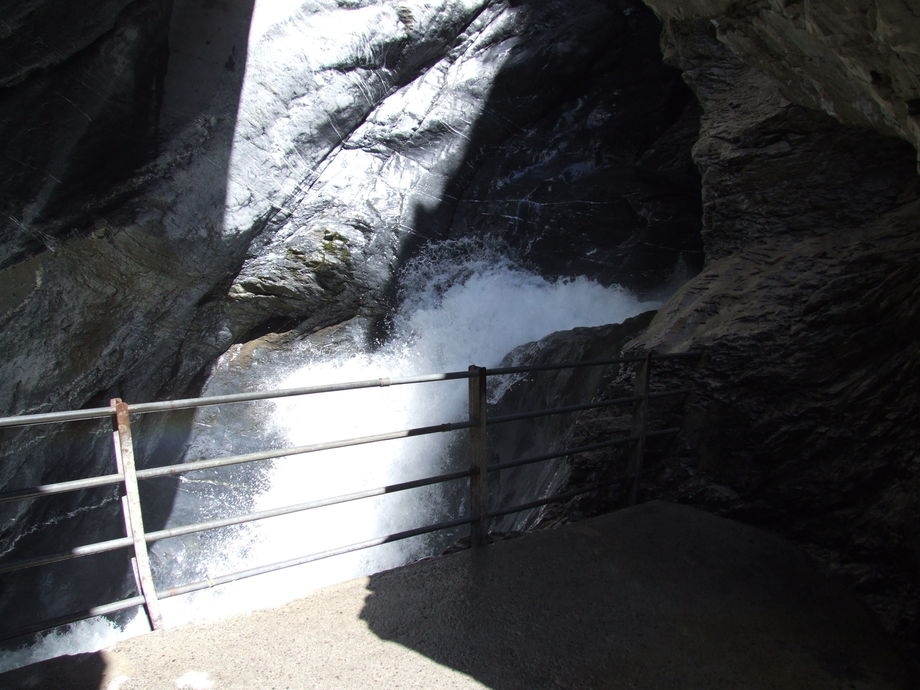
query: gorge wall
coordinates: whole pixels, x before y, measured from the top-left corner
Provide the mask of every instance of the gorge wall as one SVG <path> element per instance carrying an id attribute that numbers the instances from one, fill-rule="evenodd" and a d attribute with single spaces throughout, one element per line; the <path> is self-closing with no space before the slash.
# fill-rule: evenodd
<path id="1" fill-rule="evenodd" d="M 643 481 L 643 495 L 686 502 L 778 532 L 803 545 L 826 570 L 862 596 L 896 638 L 909 659 L 920 649 L 920 544 L 915 527 L 920 513 L 920 345 L 920 180 L 917 175 L 920 5 L 902 2 L 676 2 L 648 0 L 663 22 L 662 45 L 666 60 L 678 67 L 698 98 L 703 114 L 692 154 L 701 174 L 703 269 L 662 306 L 649 323 L 626 322 L 618 332 L 633 330 L 625 351 L 701 352 L 699 363 L 658 361 L 651 380 L 657 390 L 691 388 L 684 410 L 660 405 L 652 424 L 664 429 L 682 420 L 682 433 L 674 444 L 653 443 L 648 457 L 658 464 Z M 585 412 L 571 430 L 571 447 L 598 442 L 612 429 L 629 434 L 633 419 L 605 412 Z M 593 452 L 570 457 L 570 485 L 588 484 L 625 465 L 623 452 Z M 622 506 L 623 486 L 606 496 L 578 498 L 542 517 L 546 525 Z M 532 361 L 554 361 L 589 336 L 582 331 L 542 339 Z M 617 369 L 583 393 L 610 400 L 632 394 L 631 374 Z M 613 345 L 617 338 L 607 329 L 594 329 L 594 338 Z M 527 396 L 546 394 L 545 384 L 535 381 Z"/>
<path id="2" fill-rule="evenodd" d="M 350 319 L 382 322 L 392 300 L 400 267 L 425 243 L 450 237 L 496 238 L 530 267 L 550 276 L 581 274 L 648 294 L 699 269 L 699 179 L 688 153 L 698 126 L 698 108 L 676 70 L 661 63 L 656 19 L 638 0 L 558 2 L 471 0 L 385 2 L 369 0 L 306 0 L 291 3 L 106 0 L 92 14 L 45 0 L 2 3 L 0 129 L 4 135 L 0 267 L 0 409 L 3 415 L 106 405 L 111 396 L 137 401 L 194 395 L 215 359 L 235 343 L 253 352 L 281 346 Z M 2 505 L 4 558 L 57 551 L 74 542 L 120 536 L 115 495 L 100 493 Z M 3 436 L 0 485 L 15 488 L 111 471 L 108 428 L 89 424 L 74 434 L 43 426 Z M 160 464 L 178 456 L 186 443 L 187 418 L 143 419 L 140 464 Z M 48 576 L 5 580 L 0 603 L 14 626 L 15 601 L 27 596 L 41 610 L 47 592 L 69 591 L 70 576 L 54 570 Z M 173 486 L 161 482 L 147 495 L 149 529 L 156 529 L 169 509 Z M 62 602 L 67 609 L 99 601 L 100 565 L 88 561 L 76 574 L 89 582 L 79 601 Z"/>
<path id="3" fill-rule="evenodd" d="M 909 651 L 918 649 L 920 547 L 915 526 L 920 510 L 920 346 L 920 231 L 920 188 L 916 172 L 920 44 L 920 6 L 910 2 L 650 2 L 664 23 L 662 42 L 667 60 L 679 67 L 702 106 L 701 132 L 692 152 L 702 177 L 704 269 L 672 298 L 631 346 L 666 350 L 706 349 L 699 367 L 665 371 L 664 380 L 692 382 L 682 445 L 650 490 L 771 528 L 805 544 L 827 569 L 862 594 Z"/>
<path id="4" fill-rule="evenodd" d="M 533 267 L 551 276 L 580 273 L 652 294 L 668 282 L 700 273 L 667 302 L 631 347 L 707 351 L 701 366 L 665 371 L 693 387 L 681 443 L 650 490 L 770 527 L 801 542 L 865 597 L 906 646 L 917 645 L 920 493 L 920 354 L 920 249 L 917 150 L 920 139 L 920 9 L 915 2 L 891 0 L 733 0 L 648 1 L 662 25 L 636 0 L 450 0 L 442 3 L 305 0 L 280 11 L 278 3 L 105 0 L 90 15 L 65 2 L 0 2 L 0 130 L 4 137 L 0 226 L 0 415 L 101 405 L 114 395 L 136 402 L 195 393 L 213 360 L 235 343 L 257 351 L 357 317 L 378 321 L 386 314 L 400 267 L 428 240 L 496 235 Z M 62 433 L 4 434 L 0 485 L 18 487 L 98 472 L 108 430 L 99 427 L 93 449 Z M 5 506 L 1 536 L 13 555 L 53 547 L 42 525 L 65 521 L 74 534 L 100 522 L 65 503 Z M 4 610 L 24 594 L 37 601 L 56 581 L 46 578 L 3 589 Z M 183 439 L 165 422 L 141 456 L 182 447 Z M 92 501 L 114 507 L 108 494 Z"/>

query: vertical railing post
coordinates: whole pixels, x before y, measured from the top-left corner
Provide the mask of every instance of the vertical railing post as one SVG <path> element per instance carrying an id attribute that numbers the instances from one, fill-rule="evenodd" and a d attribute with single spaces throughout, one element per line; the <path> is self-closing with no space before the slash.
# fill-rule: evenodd
<path id="1" fill-rule="evenodd" d="M 471 466 L 472 474 L 470 480 L 470 510 L 474 521 L 471 525 L 471 546 L 478 547 L 487 544 L 489 527 L 487 514 L 489 509 L 488 490 L 488 466 L 489 458 L 488 447 L 486 407 L 487 403 L 486 388 L 486 368 L 470 365 L 469 370 L 470 376 L 468 380 L 469 400 L 469 420 L 471 424 L 469 433 Z"/>
<path id="2" fill-rule="evenodd" d="M 113 437 L 116 462 L 118 472 L 124 475 L 124 494 L 122 498 L 122 504 L 126 533 L 133 541 L 134 555 L 132 563 L 138 593 L 144 597 L 145 602 L 144 606 L 151 628 L 156 629 L 162 627 L 162 618 L 152 574 L 146 542 L 136 472 L 133 444 L 128 406 L 120 399 L 116 398 L 109 401 L 115 413 Z"/>
<path id="3" fill-rule="evenodd" d="M 635 382 L 635 396 L 639 398 L 635 405 L 632 426 L 632 435 L 634 439 L 628 467 L 628 476 L 631 480 L 628 501 L 628 505 L 635 505 L 638 500 L 638 493 L 643 465 L 648 419 L 649 381 L 652 355 L 650 350 L 637 367 Z"/>

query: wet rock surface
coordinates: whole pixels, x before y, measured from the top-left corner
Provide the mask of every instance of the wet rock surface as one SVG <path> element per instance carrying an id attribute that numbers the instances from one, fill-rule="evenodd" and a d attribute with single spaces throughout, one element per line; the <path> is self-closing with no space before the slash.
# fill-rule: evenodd
<path id="1" fill-rule="evenodd" d="M 175 394 L 193 384 L 197 372 L 231 344 L 295 326 L 308 330 L 383 311 L 396 268 L 426 239 L 477 233 L 498 235 L 530 253 L 534 263 L 554 275 L 581 273 L 647 290 L 698 265 L 696 175 L 687 153 L 695 127 L 695 106 L 674 71 L 657 62 L 657 23 L 635 3 L 585 2 L 576 13 L 494 2 L 452 2 L 438 5 L 308 2 L 290 20 L 248 7 L 195 9 L 194 3 L 163 3 L 163 21 L 136 39 L 169 46 L 168 64 L 152 86 L 133 73 L 148 62 L 111 44 L 133 6 L 108 6 L 79 42 L 49 31 L 51 10 L 35 2 L 35 16 L 24 13 L 3 49 L 18 57 L 27 32 L 58 47 L 54 60 L 42 58 L 32 42 L 5 83 L 6 115 L 21 111 L 24 88 L 46 101 L 73 92 L 101 103 L 131 99 L 95 91 L 92 84 L 53 71 L 73 65 L 89 41 L 109 60 L 81 68 L 104 75 L 112 62 L 139 93 L 154 88 L 160 114 L 131 136 L 137 147 L 116 183 L 72 170 L 69 177 L 23 159 L 4 168 L 17 185 L 6 185 L 3 347 L 12 357 L 0 402 L 7 412 L 78 406 L 118 393 L 134 399 Z M 74 154 L 72 162 L 96 168 L 109 157 L 99 138 L 53 119 L 34 125 L 70 142 L 32 138 L 16 120 L 3 123 L 30 156 Z M 68 185 L 85 185 L 78 204 L 69 204 Z M 25 332 L 40 348 L 22 347 Z M 48 196 L 42 208 L 26 203 Z"/>
<path id="2" fill-rule="evenodd" d="M 137 401 L 194 395 L 213 361 L 232 346 L 290 330 L 300 336 L 354 318 L 381 318 L 393 297 L 396 272 L 426 241 L 468 234 L 496 234 L 551 276 L 585 273 L 609 283 L 616 279 L 645 292 L 699 268 L 698 177 L 688 155 L 698 113 L 676 70 L 661 65 L 655 17 L 637 1 L 548 3 L 453 0 L 444 3 L 307 0 L 281 10 L 276 3 L 104 2 L 92 16 L 34 0 L 9 4 L 0 32 L 0 129 L 3 133 L 0 297 L 0 411 L 10 414 L 105 405 L 112 396 Z M 101 424 L 89 444 L 68 432 L 4 433 L 0 485 L 20 487 L 111 471 L 108 432 Z M 40 525 L 66 523 L 73 534 L 92 535 L 101 521 L 74 496 L 56 502 L 5 504 L 3 531 L 12 554 L 58 551 L 61 547 Z M 148 423 L 138 451 L 140 465 L 159 463 L 182 452 L 188 419 L 174 418 Z M 148 530 L 161 526 L 173 487 L 154 487 Z M 112 530 L 118 531 L 116 495 L 106 491 L 89 502 L 111 513 Z M 36 594 L 54 589 L 51 579 L 22 584 Z M 90 591 L 76 607 L 99 599 Z"/>

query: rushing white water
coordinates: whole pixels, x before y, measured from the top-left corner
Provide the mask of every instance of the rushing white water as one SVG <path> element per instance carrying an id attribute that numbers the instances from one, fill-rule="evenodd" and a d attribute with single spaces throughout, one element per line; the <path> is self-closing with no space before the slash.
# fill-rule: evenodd
<path id="1" fill-rule="evenodd" d="M 339 338 L 333 348 L 313 340 L 241 370 L 231 351 L 221 363 L 204 393 L 223 392 L 247 379 L 263 389 L 463 370 L 470 364 L 495 367 L 512 348 L 558 330 L 617 322 L 651 307 L 619 287 L 606 288 L 585 278 L 551 281 L 522 269 L 495 251 L 458 249 L 456 244 L 437 247 L 408 267 L 402 278 L 401 299 L 387 343 L 373 351 L 363 348 L 360 337 Z M 180 571 L 184 581 L 206 578 L 384 536 L 459 514 L 460 506 L 443 506 L 465 494 L 458 486 L 455 490 L 427 488 L 272 518 L 229 529 L 214 538 L 197 538 L 153 552 L 163 571 Z M 467 381 L 460 380 L 302 396 L 265 404 L 243 417 L 245 428 L 216 429 L 222 413 L 212 410 L 200 413 L 191 454 L 227 455 L 241 450 L 236 447 L 218 447 L 229 439 L 258 436 L 247 448 L 297 445 L 348 438 L 464 419 Z M 207 491 L 211 504 L 230 512 L 266 510 L 418 478 L 448 469 L 452 436 L 441 434 L 281 458 L 242 479 L 231 476 L 188 477 L 177 502 L 176 523 L 211 517 L 187 508 Z M 162 601 L 166 623 L 172 625 L 277 605 L 325 584 L 386 569 L 441 550 L 460 535 L 456 531 L 440 537 L 420 537 L 286 569 L 190 595 Z M 122 634 L 106 622 L 83 624 L 72 634 L 50 638 L 43 645 L 0 661 L 0 666 L 11 667 L 57 654 L 98 649 Z M 145 628 L 136 618 L 127 631 L 136 634 Z"/>
<path id="2" fill-rule="evenodd" d="M 518 267 L 498 252 L 453 243 L 436 247 L 410 265 L 402 277 L 401 299 L 389 342 L 374 351 L 363 350 L 357 337 L 348 345 L 339 340 L 333 355 L 315 344 L 296 347 L 274 357 L 260 387 L 285 388 L 346 381 L 465 370 L 468 365 L 496 366 L 512 348 L 560 329 L 617 322 L 650 307 L 618 287 L 606 288 L 585 278 L 551 281 Z M 378 538 L 459 514 L 460 507 L 437 505 L 455 493 L 423 489 L 268 519 L 239 528 L 220 544 L 220 558 L 207 565 L 208 577 Z M 287 447 L 363 436 L 464 419 L 466 414 L 466 380 L 358 390 L 287 398 L 266 406 L 263 416 L 265 438 L 280 439 Z M 250 495 L 252 510 L 267 510 L 415 479 L 450 469 L 449 446 L 456 434 L 428 436 L 289 457 L 273 461 Z M 197 597 L 170 614 L 180 620 L 276 605 L 324 584 L 391 567 L 443 548 L 444 539 L 419 538 L 243 581 Z"/>

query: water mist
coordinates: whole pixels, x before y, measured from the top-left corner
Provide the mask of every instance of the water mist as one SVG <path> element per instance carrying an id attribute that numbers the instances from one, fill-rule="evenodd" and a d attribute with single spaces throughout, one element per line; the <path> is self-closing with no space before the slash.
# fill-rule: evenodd
<path id="1" fill-rule="evenodd" d="M 471 364 L 495 367 L 512 348 L 559 330 L 618 322 L 655 305 L 641 302 L 621 287 L 605 287 L 583 277 L 551 281 L 521 267 L 501 252 L 467 241 L 434 245 L 404 268 L 388 341 L 375 348 L 366 347 L 366 329 L 357 321 L 325 339 L 315 336 L 281 351 L 243 353 L 243 345 L 230 350 L 217 364 L 203 394 L 296 387 L 355 380 L 464 370 Z M 466 419 L 466 380 L 329 393 L 198 410 L 186 460 L 336 440 Z M 459 515 L 463 486 L 430 487 L 263 520 L 213 533 L 157 543 L 152 554 L 159 586 L 210 577 L 380 537 Z M 463 431 L 281 458 L 250 467 L 191 473 L 182 479 L 170 523 L 177 525 L 224 515 L 275 508 L 410 480 L 448 470 L 455 461 L 451 450 Z M 459 530 L 429 535 L 290 568 L 186 596 L 161 601 L 167 626 L 278 605 L 324 585 L 379 571 L 439 552 L 466 532 Z M 107 622 L 81 624 L 72 634 L 58 635 L 26 652 L 31 660 L 103 647 L 122 634 Z M 143 632 L 142 614 L 128 626 L 128 633 Z M 5 667 L 29 663 L 7 657 Z"/>

